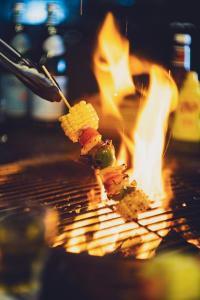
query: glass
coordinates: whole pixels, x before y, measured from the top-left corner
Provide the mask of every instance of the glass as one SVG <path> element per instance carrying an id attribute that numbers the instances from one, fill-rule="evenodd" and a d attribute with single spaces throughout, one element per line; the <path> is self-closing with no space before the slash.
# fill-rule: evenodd
<path id="1" fill-rule="evenodd" d="M 38 300 L 41 288 L 41 277 L 47 258 L 48 260 L 49 246 L 53 241 L 54 235 L 56 233 L 57 219 L 57 215 L 55 211 L 49 209 L 45 209 L 41 207 L 31 207 L 15 213 L 5 215 L 5 214 L 0 217 L 0 299 L 19 299 Z"/>

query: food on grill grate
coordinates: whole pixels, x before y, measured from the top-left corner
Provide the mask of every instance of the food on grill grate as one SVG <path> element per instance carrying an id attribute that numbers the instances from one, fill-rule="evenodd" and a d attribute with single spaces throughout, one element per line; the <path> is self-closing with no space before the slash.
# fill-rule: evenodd
<path id="1" fill-rule="evenodd" d="M 138 213 L 145 211 L 149 206 L 149 199 L 143 192 L 137 189 L 136 181 L 129 183 L 129 177 L 125 172 L 125 165 L 118 166 L 116 163 L 115 150 L 111 140 L 102 141 L 102 135 L 97 131 L 98 127 L 98 116 L 92 105 L 88 104 L 84 101 L 81 101 L 69 109 L 69 113 L 59 118 L 62 127 L 66 135 L 74 142 L 79 142 L 81 146 L 81 155 L 85 157 L 90 164 L 96 170 L 96 174 L 100 177 L 104 185 L 108 197 L 116 201 L 116 208 L 117 210 L 125 220 L 129 221 L 137 218 Z"/>
<path id="2" fill-rule="evenodd" d="M 108 197 L 112 197 L 117 200 L 121 200 L 123 197 L 123 191 L 129 187 L 135 190 L 136 185 L 133 185 L 129 186 L 128 179 L 128 175 L 124 173 L 125 171 L 125 165 L 120 165 L 122 166 L 114 166 L 105 168 L 101 170 L 98 170 L 97 173 L 101 178 L 105 188 L 107 192 Z"/>
<path id="3" fill-rule="evenodd" d="M 119 212 L 122 216 L 125 219 L 130 221 L 137 218 L 138 214 L 139 213 L 147 210 L 149 206 L 149 202 L 147 197 L 145 193 L 141 190 L 135 190 L 125 193 L 124 198 L 123 196 L 123 201 L 120 201 L 117 205 L 117 212 Z"/>

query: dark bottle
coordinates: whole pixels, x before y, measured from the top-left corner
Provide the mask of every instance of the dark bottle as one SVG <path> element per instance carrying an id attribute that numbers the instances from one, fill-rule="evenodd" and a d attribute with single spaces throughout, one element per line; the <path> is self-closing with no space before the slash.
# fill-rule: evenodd
<path id="1" fill-rule="evenodd" d="M 9 73 L 2 72 L 1 81 L 1 95 L 2 103 L 4 103 L 5 109 L 6 116 L 12 119 L 24 119 L 27 115 L 29 95 L 28 89 L 13 75 Z M 19 52 L 24 55 L 30 50 L 31 46 L 30 39 L 24 28 L 23 23 L 24 4 L 18 1 L 13 8 L 13 36 L 9 39 L 8 43 L 12 46 Z"/>
<path id="2" fill-rule="evenodd" d="M 44 64 L 46 68 L 47 68 L 51 75 L 53 75 L 60 87 L 65 96 L 67 92 L 67 70 L 66 51 L 64 41 L 62 36 L 58 34 L 58 8 L 56 4 L 52 3 L 47 5 L 48 12 L 48 16 L 46 24 L 47 35 L 43 43 L 43 48 L 44 54 L 41 60 L 41 64 Z M 62 115 L 64 110 L 64 106 L 63 102 L 58 103 L 48 102 L 36 95 L 33 95 L 32 100 L 32 109 L 31 114 L 33 119 L 37 121 L 46 125 L 47 127 L 56 124 L 58 118 Z"/>
<path id="3" fill-rule="evenodd" d="M 173 47 L 172 68 L 172 75 L 177 85 L 178 89 L 179 90 L 180 90 L 182 86 L 187 74 L 190 70 L 191 62 L 191 51 L 190 47 L 191 41 L 191 36 L 188 34 L 180 33 L 176 33 L 175 35 L 174 33 L 174 38 L 173 43 L 174 43 Z"/>

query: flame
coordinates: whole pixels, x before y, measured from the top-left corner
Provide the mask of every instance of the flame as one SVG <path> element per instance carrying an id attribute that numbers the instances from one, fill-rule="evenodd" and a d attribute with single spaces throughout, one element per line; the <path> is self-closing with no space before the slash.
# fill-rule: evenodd
<path id="1" fill-rule="evenodd" d="M 118 165 L 121 165 L 128 162 L 128 156 L 127 149 L 125 143 L 122 142 L 119 149 L 119 152 L 117 156 L 117 161 Z"/>
<path id="2" fill-rule="evenodd" d="M 94 174 L 96 175 L 96 179 L 98 184 L 99 184 L 100 190 L 100 195 L 101 201 L 102 203 L 107 200 L 107 196 L 104 186 L 100 177 L 98 174 L 99 173 Z"/>
<path id="3" fill-rule="evenodd" d="M 135 93 L 135 88 L 131 76 L 130 68 L 129 63 L 129 44 L 127 39 L 121 36 L 120 32 L 117 28 L 113 15 L 110 13 L 108 13 L 98 35 L 97 46 L 94 55 L 94 72 L 99 86 L 102 103 L 102 110 L 104 114 L 110 114 L 121 118 L 121 115 L 119 111 L 118 107 L 121 103 L 125 95 Z"/>
<path id="4" fill-rule="evenodd" d="M 119 247 L 125 256 L 131 247 L 136 248 L 136 257 L 141 259 L 148 258 L 154 255 L 157 247 L 161 242 L 163 238 L 169 231 L 170 224 L 172 224 L 172 214 L 166 210 L 166 209 L 160 201 L 170 197 L 164 182 L 163 171 L 163 159 L 168 119 L 171 110 L 176 106 L 177 100 L 177 89 L 169 74 L 163 68 L 129 54 L 129 45 L 127 39 L 121 36 L 111 13 L 108 13 L 99 33 L 97 44 L 94 55 L 94 70 L 100 91 L 100 96 L 102 103 L 102 111 L 103 115 L 108 114 L 117 117 L 121 121 L 117 123 L 123 122 L 123 118 L 121 114 L 121 110 L 125 96 L 135 93 L 135 87 L 130 74 L 136 74 L 144 71 L 149 73 L 150 83 L 148 91 L 146 91 L 141 100 L 142 105 L 137 119 L 136 126 L 132 125 L 129 133 L 125 132 L 121 133 L 123 143 L 119 152 L 118 159 L 118 164 L 126 163 L 132 166 L 131 174 L 137 182 L 139 188 L 142 189 L 153 201 L 151 207 L 152 209 L 139 215 L 137 222 L 127 222 L 118 214 L 112 210 L 112 206 L 115 202 L 111 200 L 105 202 L 106 196 L 104 188 L 98 177 L 97 178 L 100 185 L 102 202 L 98 203 L 94 198 L 94 190 L 87 195 L 90 202 L 88 212 L 77 215 L 72 223 L 67 225 L 64 229 L 64 233 L 55 241 L 58 246 L 64 239 L 66 250 L 70 252 L 87 252 L 91 255 L 96 255 L 101 256 L 114 251 Z"/>
<path id="5" fill-rule="evenodd" d="M 139 188 L 143 190 L 150 198 L 150 199 L 159 201 L 164 198 L 166 199 L 167 194 L 165 188 L 162 174 L 163 166 L 163 156 L 168 120 L 171 109 L 176 98 L 176 87 L 174 83 L 167 72 L 159 66 L 153 65 L 151 69 L 150 76 L 151 81 L 148 96 L 141 110 L 134 133 L 133 134 L 135 144 L 133 158 L 134 156 L 133 165 L 134 169 L 133 176 L 136 180 Z"/>
<path id="6" fill-rule="evenodd" d="M 172 191 L 170 187 L 169 180 L 170 171 L 163 170 L 163 158 L 165 142 L 165 138 L 167 129 L 169 114 L 176 107 L 177 99 L 177 90 L 175 84 L 172 80 L 167 72 L 162 68 L 156 65 L 152 65 L 150 72 L 150 77 L 151 81 L 147 96 L 139 113 L 136 125 L 132 134 L 132 141 L 128 136 L 121 134 L 123 140 L 127 148 L 132 154 L 132 167 L 129 171 L 129 176 L 137 181 L 138 188 L 142 189 L 149 197 L 153 202 L 152 207 L 164 206 L 163 208 L 159 208 L 161 215 L 153 216 L 149 219 L 149 212 L 145 212 L 139 215 L 139 220 L 142 218 L 147 221 L 139 221 L 142 226 L 148 226 L 148 229 L 152 232 L 156 232 L 160 236 L 156 238 L 152 235 L 148 241 L 145 235 L 141 237 L 141 245 L 138 249 L 136 256 L 139 259 L 146 259 L 154 256 L 156 250 L 161 242 L 163 237 L 168 234 L 170 225 L 172 225 L 171 214 L 166 215 L 164 214 L 167 203 L 172 198 Z M 120 161 L 122 160 L 122 153 L 124 152 L 125 146 L 122 144 L 119 157 Z M 127 155 L 124 155 L 124 159 L 127 159 Z"/>
<path id="7" fill-rule="evenodd" d="M 117 243 L 119 237 L 118 228 L 117 224 L 125 223 L 124 220 L 118 220 L 117 222 L 114 220 L 110 220 L 110 216 L 108 215 L 101 215 L 99 210 L 97 210 L 96 214 L 98 218 L 98 229 L 93 235 L 93 237 L 91 241 L 87 244 L 87 248 L 88 252 L 90 255 L 101 256 L 105 255 L 106 253 L 110 253 L 114 251 L 116 248 L 116 241 Z M 107 225 L 111 226 L 111 228 L 106 228 L 109 226 Z M 112 229 L 112 224 L 114 226 Z"/>

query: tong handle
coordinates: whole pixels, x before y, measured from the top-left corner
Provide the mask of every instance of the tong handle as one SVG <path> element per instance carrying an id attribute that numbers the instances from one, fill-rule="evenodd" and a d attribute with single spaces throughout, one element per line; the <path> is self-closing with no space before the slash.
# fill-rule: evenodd
<path id="1" fill-rule="evenodd" d="M 37 95 L 44 99 L 52 102 L 56 101 L 59 102 L 62 98 L 60 94 L 60 89 L 57 83 L 53 85 L 40 66 L 34 63 L 29 59 L 25 58 L 15 49 L 0 38 L 0 64 L 6 69 L 12 73 Z"/>

